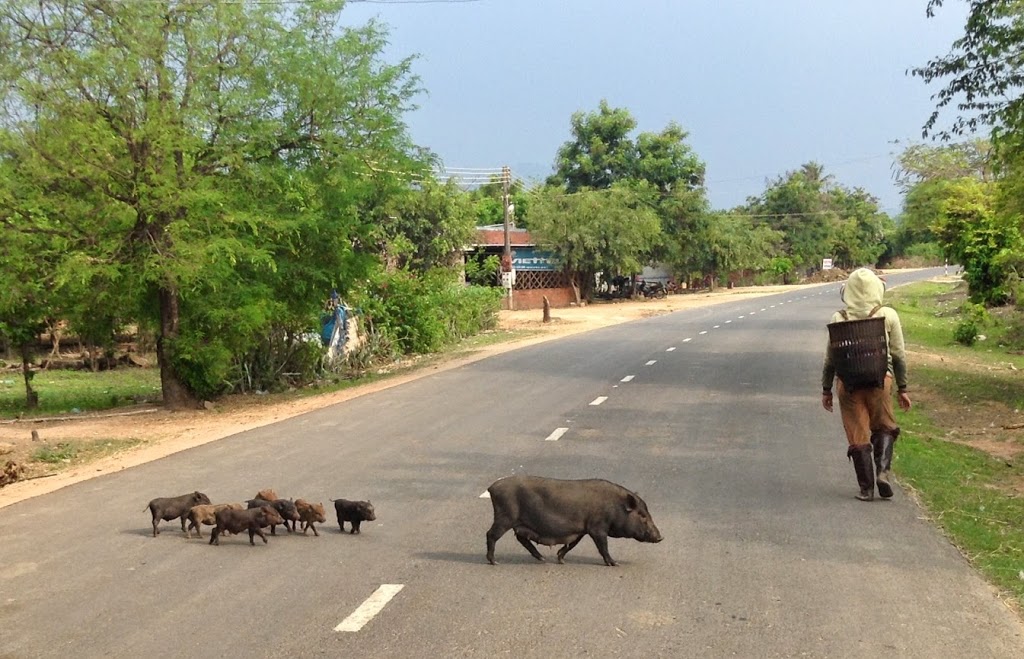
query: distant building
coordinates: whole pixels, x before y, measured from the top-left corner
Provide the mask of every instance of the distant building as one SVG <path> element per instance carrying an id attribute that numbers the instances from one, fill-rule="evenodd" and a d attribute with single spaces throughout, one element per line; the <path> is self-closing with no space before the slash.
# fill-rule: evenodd
<path id="1" fill-rule="evenodd" d="M 539 309 L 543 307 L 543 297 L 547 297 L 551 306 L 556 308 L 569 306 L 575 299 L 568 275 L 564 272 L 557 258 L 551 253 L 538 249 L 528 230 L 510 227 L 509 234 L 512 256 L 512 264 L 515 275 L 512 293 L 512 309 Z M 476 242 L 465 249 L 466 256 L 481 251 L 486 255 L 502 256 L 505 242 L 503 225 L 492 225 L 478 228 Z M 500 281 L 496 281 L 494 285 L 500 285 Z"/>

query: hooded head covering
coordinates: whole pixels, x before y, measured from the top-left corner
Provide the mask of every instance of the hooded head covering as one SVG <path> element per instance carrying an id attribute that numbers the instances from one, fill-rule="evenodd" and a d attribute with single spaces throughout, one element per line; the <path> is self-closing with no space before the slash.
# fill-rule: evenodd
<path id="1" fill-rule="evenodd" d="M 885 283 L 871 270 L 867 268 L 860 268 L 853 271 L 849 276 L 842 290 L 842 298 L 845 304 L 849 318 L 854 319 L 859 319 L 868 317 L 872 310 L 881 305 L 885 290 Z"/>

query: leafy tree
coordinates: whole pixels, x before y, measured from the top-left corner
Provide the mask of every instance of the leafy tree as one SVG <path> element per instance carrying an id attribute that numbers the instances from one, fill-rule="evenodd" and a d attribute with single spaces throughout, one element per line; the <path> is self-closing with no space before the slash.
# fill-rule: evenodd
<path id="1" fill-rule="evenodd" d="M 38 394 L 32 387 L 32 366 L 34 345 L 45 326 L 46 317 L 56 303 L 55 270 L 60 259 L 58 243 L 43 231 L 31 232 L 14 232 L 9 228 L 27 216 L 41 214 L 40 199 L 32 194 L 33 188 L 15 180 L 15 175 L 4 161 L 0 161 L 0 226 L 4 227 L 4 240 L 0 241 L 0 336 L 11 346 L 17 348 L 22 361 L 22 369 L 26 394 L 26 409 L 38 408 Z"/>
<path id="2" fill-rule="evenodd" d="M 409 143 L 401 116 L 418 88 L 408 59 L 391 66 L 380 61 L 387 35 L 376 22 L 350 29 L 340 26 L 341 1 L 328 0 L 292 5 L 276 3 L 221 3 L 214 0 L 68 3 L 60 0 L 12 0 L 0 6 L 0 78 L 8 94 L 0 119 L 12 136 L 11 160 L 24 177 L 46 190 L 53 209 L 43 217 L 29 216 L 8 227 L 21 232 L 51 231 L 77 250 L 75 279 L 113 281 L 141 324 L 155 329 L 165 405 L 173 408 L 186 406 L 224 386 L 234 356 L 252 349 L 280 318 L 297 323 L 308 321 L 324 291 L 357 277 L 373 265 L 355 250 L 373 237 L 359 212 L 401 186 L 402 172 L 418 171 L 424 159 Z"/>
<path id="3" fill-rule="evenodd" d="M 737 271 L 746 270 L 762 270 L 770 265 L 772 255 L 776 250 L 780 235 L 764 224 L 751 225 L 750 218 L 740 214 L 730 213 L 722 213 L 711 217 L 706 234 L 706 259 L 702 269 L 712 275 L 713 281 Z"/>
<path id="4" fill-rule="evenodd" d="M 548 179 L 548 185 L 560 187 L 570 193 L 591 189 L 598 190 L 608 189 L 617 183 L 643 184 L 658 192 L 652 203 L 662 221 L 665 240 L 658 241 L 641 261 L 671 263 L 677 266 L 694 260 L 702 214 L 708 210 L 704 185 L 705 165 L 685 142 L 688 135 L 675 121 L 659 132 L 643 132 L 631 138 L 636 122 L 628 110 L 610 107 L 606 101 L 602 101 L 597 112 L 586 114 L 577 111 L 572 118 L 573 139 L 561 145 L 556 161 L 556 173 Z"/>
<path id="5" fill-rule="evenodd" d="M 996 141 L 1007 128 L 1014 132 L 1024 118 L 1021 90 L 1024 86 L 1024 62 L 1020 57 L 1020 45 L 1024 40 L 1024 6 L 1016 0 L 971 0 L 964 36 L 954 41 L 948 54 L 931 60 L 925 65 L 911 69 L 911 74 L 929 83 L 942 80 L 949 80 L 936 95 L 937 107 L 924 126 L 924 135 L 934 134 L 945 139 L 972 132 L 981 127 L 993 126 Z M 938 129 L 940 111 L 953 104 L 959 113 L 949 128 Z M 930 17 L 944 4 L 944 0 L 929 0 L 926 11 Z"/>
<path id="6" fill-rule="evenodd" d="M 1020 45 L 1024 40 L 1024 4 L 1014 0 L 971 0 L 964 36 L 954 41 L 949 53 L 911 71 L 926 82 L 943 81 L 945 85 L 936 95 L 938 105 L 925 124 L 922 132 L 944 138 L 991 128 L 994 168 L 999 176 L 994 187 L 986 185 L 987 177 L 959 178 L 940 188 L 945 199 L 936 227 L 946 252 L 963 265 L 973 299 L 989 304 L 1008 300 L 1010 285 L 1024 261 L 1024 249 L 1020 241 L 1023 207 L 1018 193 L 1023 189 L 1024 169 L 1024 61 L 1020 57 Z M 952 105 L 958 112 L 948 128 L 939 128 L 940 112 Z M 929 16 L 943 4 L 943 0 L 929 0 Z"/>
<path id="7" fill-rule="evenodd" d="M 493 176 L 491 182 L 478 187 L 470 194 L 473 200 L 477 226 L 504 224 L 504 208 L 503 204 L 504 188 L 499 176 Z M 509 186 L 509 197 L 513 207 L 511 219 L 516 226 L 527 228 L 529 220 L 530 196 L 521 180 L 513 178 Z"/>
<path id="8" fill-rule="evenodd" d="M 778 178 L 770 184 L 761 196 L 748 201 L 746 212 L 761 220 L 781 236 L 780 251 L 774 255 L 787 257 L 797 270 L 817 269 L 823 257 L 829 256 L 845 267 L 876 263 L 885 248 L 884 239 L 895 230 L 890 218 L 879 211 L 877 200 L 861 189 L 849 189 L 835 181 L 819 164 L 811 162 Z"/>
<path id="9" fill-rule="evenodd" d="M 663 253 L 658 254 L 678 272 L 684 273 L 688 284 L 691 273 L 703 272 L 708 263 L 708 239 L 707 234 L 712 220 L 703 189 L 692 189 L 685 187 L 675 187 L 666 199 L 661 200 L 658 206 L 665 236 Z"/>
<path id="10" fill-rule="evenodd" d="M 557 255 L 572 278 L 577 300 L 591 297 L 596 273 L 635 273 L 641 269 L 662 237 L 660 220 L 652 205 L 657 192 L 647 184 L 631 185 L 619 183 L 606 190 L 591 190 L 569 194 L 554 188 L 545 188 L 537 194 L 531 212 L 531 231 L 539 245 Z"/>
<path id="11" fill-rule="evenodd" d="M 398 267 L 411 269 L 423 272 L 438 267 L 450 267 L 460 260 L 462 248 L 472 241 L 475 231 L 475 216 L 470 197 L 459 189 L 453 180 L 440 184 L 426 179 L 417 189 L 410 189 L 395 197 L 387 207 L 388 218 L 382 222 L 380 228 Z"/>
<path id="12" fill-rule="evenodd" d="M 895 226 L 890 217 L 879 210 L 877 200 L 867 192 L 858 188 L 851 190 L 838 186 L 830 192 L 829 199 L 831 207 L 835 209 L 835 219 L 833 245 L 831 251 L 836 264 L 847 269 L 852 269 L 861 265 L 875 265 L 886 250 L 886 242 L 895 231 Z"/>
<path id="13" fill-rule="evenodd" d="M 638 135 L 636 145 L 636 164 L 631 178 L 645 181 L 654 186 L 664 198 L 679 188 L 692 192 L 702 188 L 704 181 L 705 165 L 685 142 L 688 135 L 679 125 L 673 122 L 659 133 L 642 133 Z"/>
<path id="14" fill-rule="evenodd" d="M 760 217 L 769 226 L 783 235 L 782 254 L 790 258 L 799 270 L 815 267 L 823 256 L 830 255 L 834 244 L 830 203 L 828 196 L 833 182 L 831 177 L 824 175 L 820 165 L 812 162 L 806 164 L 799 170 L 789 172 L 773 181 L 761 196 L 749 202 L 747 209 L 750 214 Z"/>
<path id="15" fill-rule="evenodd" d="M 626 109 L 611 108 L 606 100 L 601 100 L 598 111 L 590 113 L 576 112 L 571 117 L 571 130 L 574 139 L 560 146 L 556 159 L 556 173 L 548 179 L 548 185 L 563 186 L 567 192 L 574 193 L 583 189 L 600 189 L 609 188 L 616 182 L 633 178 L 637 156 L 636 145 L 629 136 L 636 126 L 636 121 Z"/>
<path id="16" fill-rule="evenodd" d="M 944 184 L 944 198 L 939 216 L 933 228 L 952 260 L 962 265 L 964 278 L 967 282 L 973 302 L 989 305 L 1001 304 L 1010 298 L 1011 292 L 1007 286 L 1010 272 L 1016 263 L 1023 244 L 1018 222 L 994 211 L 994 186 L 972 179 L 958 179 Z"/>
<path id="17" fill-rule="evenodd" d="M 898 185 L 904 193 L 908 193 L 919 184 L 937 180 L 952 180 L 962 178 L 973 178 L 983 181 L 994 181 L 992 144 L 988 139 L 974 138 L 962 142 L 937 145 L 921 144 L 910 144 L 898 155 L 894 170 L 894 177 Z"/>

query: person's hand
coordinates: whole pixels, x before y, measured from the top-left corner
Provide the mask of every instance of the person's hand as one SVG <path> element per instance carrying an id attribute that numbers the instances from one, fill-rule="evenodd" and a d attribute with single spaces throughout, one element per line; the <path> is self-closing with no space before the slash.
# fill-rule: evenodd
<path id="1" fill-rule="evenodd" d="M 907 392 L 903 391 L 898 393 L 898 403 L 901 409 L 905 411 L 909 410 L 912 405 L 911 400 Z"/>
<path id="2" fill-rule="evenodd" d="M 833 410 L 833 396 L 832 392 L 822 392 L 822 405 L 825 410 L 831 413 Z"/>

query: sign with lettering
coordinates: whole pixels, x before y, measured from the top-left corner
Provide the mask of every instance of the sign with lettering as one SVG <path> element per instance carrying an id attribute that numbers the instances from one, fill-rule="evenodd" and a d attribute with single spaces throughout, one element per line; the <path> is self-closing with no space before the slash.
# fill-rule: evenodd
<path id="1" fill-rule="evenodd" d="M 560 260 L 552 253 L 534 249 L 529 247 L 516 248 L 513 257 L 513 266 L 516 270 L 533 271 L 558 271 L 562 268 Z"/>

